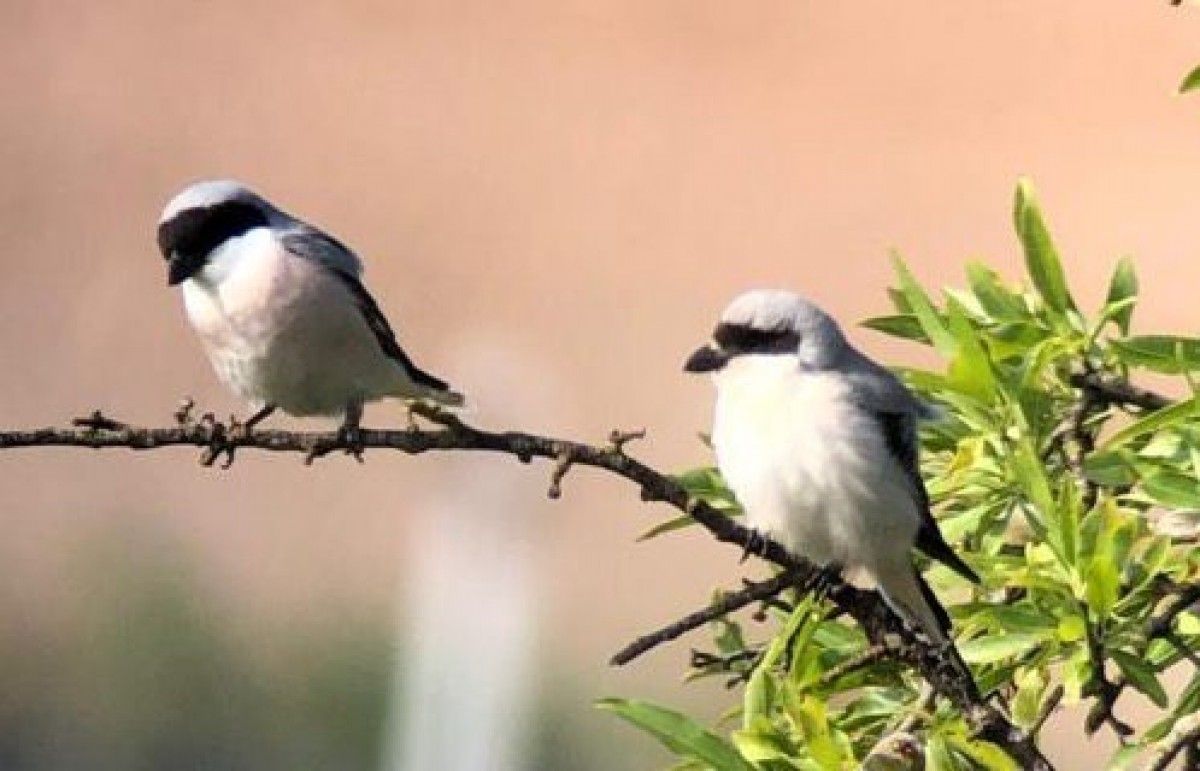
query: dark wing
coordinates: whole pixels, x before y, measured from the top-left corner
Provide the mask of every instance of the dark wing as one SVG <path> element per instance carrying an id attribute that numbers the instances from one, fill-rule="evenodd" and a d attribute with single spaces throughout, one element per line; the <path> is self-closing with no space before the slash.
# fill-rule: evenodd
<path id="1" fill-rule="evenodd" d="M 412 380 L 419 385 L 438 391 L 449 391 L 450 387 L 446 382 L 418 368 L 401 348 L 390 325 L 376 303 L 359 278 L 360 263 L 353 253 L 334 238 L 314 228 L 305 227 L 282 237 L 282 243 L 289 252 L 308 259 L 313 259 L 328 269 L 351 293 L 360 312 L 384 354 L 401 365 Z"/>
<path id="2" fill-rule="evenodd" d="M 916 421 L 912 415 L 900 413 L 874 412 L 889 450 L 909 480 L 921 518 L 915 546 L 929 557 L 939 560 L 968 580 L 978 583 L 980 578 L 953 550 L 945 541 L 930 510 L 929 496 L 919 471 Z M 928 594 L 927 587 L 922 591 Z"/>
<path id="3" fill-rule="evenodd" d="M 313 261 L 336 272 L 343 273 L 356 277 L 362 273 L 361 262 L 355 253 L 338 240 L 323 231 L 296 220 L 281 237 L 282 242 L 286 250 Z"/>

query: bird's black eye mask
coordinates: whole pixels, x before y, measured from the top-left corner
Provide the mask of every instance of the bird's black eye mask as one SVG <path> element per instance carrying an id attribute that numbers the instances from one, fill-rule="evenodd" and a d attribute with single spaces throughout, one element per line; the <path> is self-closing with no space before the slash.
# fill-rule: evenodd
<path id="1" fill-rule="evenodd" d="M 169 283 L 175 284 L 190 277 L 204 266 L 209 254 L 227 240 L 242 235 L 252 229 L 269 224 L 266 215 L 259 207 L 245 201 L 226 201 L 210 207 L 200 207 L 183 210 L 158 226 L 157 241 L 161 253 L 170 265 Z"/>
<path id="2" fill-rule="evenodd" d="M 712 337 L 722 351 L 732 355 L 743 354 L 791 354 L 796 352 L 800 341 L 800 335 L 788 327 L 781 327 L 773 329 L 763 329 L 744 324 L 721 323 L 716 328 Z"/>

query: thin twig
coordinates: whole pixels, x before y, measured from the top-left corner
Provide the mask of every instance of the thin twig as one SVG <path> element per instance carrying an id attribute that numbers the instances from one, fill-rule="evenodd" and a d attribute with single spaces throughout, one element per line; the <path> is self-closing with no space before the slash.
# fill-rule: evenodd
<path id="1" fill-rule="evenodd" d="M 871 645 L 860 653 L 843 661 L 824 672 L 818 683 L 819 687 L 830 687 L 843 677 L 877 662 L 886 656 L 888 651 L 885 645 Z"/>
<path id="2" fill-rule="evenodd" d="M 623 648 L 610 659 L 610 664 L 617 666 L 627 664 L 644 653 L 663 643 L 676 639 L 687 632 L 723 617 L 745 606 L 772 596 L 796 584 L 798 578 L 794 572 L 785 571 L 763 582 L 751 583 L 741 590 L 722 594 L 711 604 L 655 631 L 641 636 Z"/>

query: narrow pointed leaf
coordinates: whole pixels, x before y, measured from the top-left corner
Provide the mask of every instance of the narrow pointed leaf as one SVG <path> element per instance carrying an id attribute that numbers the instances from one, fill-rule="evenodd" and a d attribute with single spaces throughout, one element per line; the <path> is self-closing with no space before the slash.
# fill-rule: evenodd
<path id="1" fill-rule="evenodd" d="M 1166 374 L 1177 374 L 1185 372 L 1200 370 L 1200 339 L 1187 337 L 1167 335 L 1146 335 L 1129 337 L 1112 341 L 1113 348 L 1123 362 L 1130 365 L 1143 367 Z"/>
<path id="2" fill-rule="evenodd" d="M 718 771 L 754 771 L 753 767 L 727 742 L 681 713 L 643 701 L 618 699 L 603 699 L 596 703 L 597 707 L 617 715 L 654 736 L 673 752 L 703 761 Z"/>
<path id="3" fill-rule="evenodd" d="M 949 380 L 955 387 L 983 401 L 989 401 L 994 397 L 996 390 L 996 383 L 990 360 L 964 310 L 951 299 L 947 304 L 948 328 L 956 343 L 957 352 L 951 361 L 949 372 Z"/>
<path id="4" fill-rule="evenodd" d="M 916 316 L 911 314 L 903 315 L 882 316 L 871 318 L 861 322 L 861 326 L 878 331 L 891 336 L 928 344 L 930 341 Z"/>
<path id="5" fill-rule="evenodd" d="M 638 542 L 646 541 L 667 533 L 695 525 L 697 524 L 696 520 L 689 515 L 685 514 L 667 520 L 648 529 L 637 537 Z"/>
<path id="6" fill-rule="evenodd" d="M 955 354 L 957 347 L 956 341 L 924 290 L 913 276 L 899 255 L 893 255 L 893 263 L 901 284 L 901 290 L 919 324 L 934 346 L 943 357 L 950 358 Z"/>
<path id="7" fill-rule="evenodd" d="M 1149 476 L 1143 480 L 1143 486 L 1147 494 L 1162 504 L 1182 509 L 1200 509 L 1200 480 L 1193 476 L 1165 466 L 1159 472 Z"/>
<path id="8" fill-rule="evenodd" d="M 959 653 L 968 664 L 988 664 L 1012 658 L 1031 650 L 1046 639 L 1046 635 L 1030 633 L 1011 633 L 1003 635 L 988 635 L 970 640 L 959 645 Z"/>
<path id="9" fill-rule="evenodd" d="M 1105 314 L 1115 322 L 1123 335 L 1127 335 L 1138 291 L 1138 282 L 1132 261 L 1127 257 L 1122 257 L 1118 262 L 1111 279 L 1106 300 Z"/>
<path id="10" fill-rule="evenodd" d="M 1137 438 L 1163 429 L 1174 424 L 1188 420 L 1200 414 L 1200 397 L 1196 397 L 1156 411 L 1134 422 L 1113 434 L 1098 448 L 1098 452 L 1109 452 Z"/>
<path id="11" fill-rule="evenodd" d="M 1014 223 L 1024 250 L 1026 264 L 1031 280 L 1048 307 L 1061 317 L 1075 306 L 1068 289 L 1060 258 L 1041 213 L 1031 184 L 1026 178 L 1018 182 L 1014 203 Z"/>
<path id="12" fill-rule="evenodd" d="M 1198 66 L 1188 74 L 1180 85 L 1179 92 L 1184 93 L 1200 88 L 1200 66 Z"/>
<path id="13" fill-rule="evenodd" d="M 968 263 L 966 270 L 969 284 L 979 303 L 989 315 L 998 320 L 1009 321 L 1028 320 L 1030 315 L 1021 296 L 1005 287 L 996 273 L 984 265 L 976 262 Z"/>
<path id="14" fill-rule="evenodd" d="M 1018 771 L 1019 767 L 1015 761 L 997 745 L 983 740 L 973 740 L 951 735 L 947 740 L 958 752 L 970 758 L 973 762 L 986 771 Z"/>
<path id="15" fill-rule="evenodd" d="M 1165 709 L 1169 703 L 1168 696 L 1151 666 L 1140 658 L 1120 650 L 1113 650 L 1109 652 L 1112 658 L 1133 686 L 1148 697 L 1157 707 Z"/>

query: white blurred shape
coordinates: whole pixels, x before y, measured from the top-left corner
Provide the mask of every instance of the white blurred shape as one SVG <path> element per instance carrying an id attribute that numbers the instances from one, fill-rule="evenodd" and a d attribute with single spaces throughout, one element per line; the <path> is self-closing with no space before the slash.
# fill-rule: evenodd
<path id="1" fill-rule="evenodd" d="M 410 509 L 418 513 L 399 597 L 401 623 L 383 766 L 388 771 L 514 771 L 528 767 L 533 710 L 538 698 L 538 631 L 541 581 L 538 553 L 548 521 L 544 478 L 512 458 L 474 453 L 449 453 L 438 457 L 439 470 L 424 503 Z M 511 342 L 490 341 L 463 346 L 447 368 L 472 405 L 467 419 L 487 427 L 504 428 L 542 424 L 553 415 L 557 403 L 550 393 L 557 374 L 516 353 Z"/>

